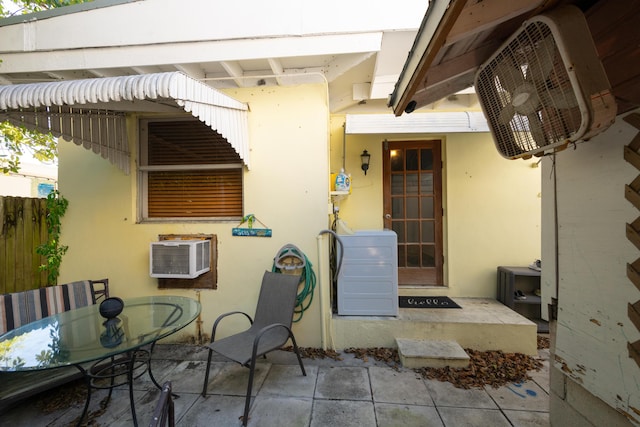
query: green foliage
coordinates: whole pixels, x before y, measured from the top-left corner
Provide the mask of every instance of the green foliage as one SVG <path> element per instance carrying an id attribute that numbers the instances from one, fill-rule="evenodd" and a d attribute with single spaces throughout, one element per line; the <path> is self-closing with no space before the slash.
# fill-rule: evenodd
<path id="1" fill-rule="evenodd" d="M 55 8 L 88 2 L 92 0 L 10 0 L 7 2 L 13 3 L 18 7 L 17 11 L 12 13 L 12 15 L 19 14 L 24 14 L 47 10 Z M 0 16 L 6 16 L 10 13 L 0 0 Z"/>
<path id="2" fill-rule="evenodd" d="M 20 156 L 29 150 L 37 160 L 45 162 L 57 159 L 57 140 L 51 135 L 29 130 L 23 127 L 17 127 L 12 125 L 8 122 L 0 122 L 0 152 L 6 156 L 0 157 L 0 170 L 5 174 L 12 172 L 19 172 Z"/>
<path id="3" fill-rule="evenodd" d="M 68 249 L 68 246 L 60 245 L 59 240 L 61 232 L 61 219 L 64 215 L 68 206 L 68 202 L 57 190 L 50 193 L 47 198 L 47 227 L 49 235 L 49 241 L 37 247 L 36 252 L 46 258 L 46 263 L 39 267 L 40 271 L 47 271 L 47 281 L 48 285 L 56 285 L 60 270 L 60 266 L 62 262 L 62 258 Z"/>

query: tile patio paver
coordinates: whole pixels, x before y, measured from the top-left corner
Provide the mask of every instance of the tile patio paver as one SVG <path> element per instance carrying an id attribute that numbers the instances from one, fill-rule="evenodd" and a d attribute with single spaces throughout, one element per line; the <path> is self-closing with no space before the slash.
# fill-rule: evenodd
<path id="1" fill-rule="evenodd" d="M 488 386 L 483 389 L 458 389 L 450 383 L 424 379 L 413 370 L 387 366 L 374 360 L 364 361 L 355 359 L 346 353 L 341 360 L 323 359 L 303 359 L 308 376 L 303 376 L 295 358 L 288 352 L 276 352 L 257 365 L 248 425 L 258 427 L 278 426 L 323 427 L 334 425 L 345 427 L 465 427 L 503 426 L 528 427 L 547 427 L 549 418 L 548 377 L 542 372 L 529 372 L 534 380 L 518 384 L 511 384 L 495 389 Z M 179 397 L 174 400 L 177 427 L 241 426 L 249 369 L 216 358 L 212 363 L 207 397 L 200 396 L 206 361 L 206 352 L 189 351 L 188 346 L 158 345 L 162 359 L 153 361 L 153 373 L 160 383 L 169 379 Z M 22 403 L 0 415 L 3 426 L 20 427 L 69 425 L 81 414 L 84 401 L 77 401 L 51 413 L 44 412 L 39 400 L 42 396 Z M 91 422 L 102 427 L 132 426 L 128 388 L 118 387 L 105 411 L 100 411 L 100 401 L 108 394 L 104 389 L 92 393 L 90 412 L 93 416 Z M 147 425 L 160 392 L 145 375 L 134 382 L 134 396 L 139 425 Z"/>

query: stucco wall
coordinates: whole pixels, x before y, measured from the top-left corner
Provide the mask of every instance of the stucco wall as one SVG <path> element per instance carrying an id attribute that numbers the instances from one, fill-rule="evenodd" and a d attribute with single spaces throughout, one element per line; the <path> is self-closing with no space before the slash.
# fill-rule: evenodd
<path id="1" fill-rule="evenodd" d="M 443 185 L 445 272 L 445 287 L 421 289 L 401 287 L 400 294 L 420 295 L 421 294 L 496 298 L 496 268 L 500 265 L 513 265 L 528 266 L 535 258 L 540 258 L 541 216 L 540 168 L 533 167 L 539 159 L 510 161 L 501 157 L 495 148 L 491 134 L 485 133 L 454 133 L 443 135 L 346 135 L 346 171 L 352 174 L 352 194 L 340 200 L 340 217 L 353 229 L 381 229 L 383 225 L 382 172 L 382 141 L 439 139 L 443 140 Z M 338 172 L 342 164 L 344 115 L 333 115 L 331 121 L 331 172 Z M 365 177 L 360 168 L 360 154 L 365 148 L 371 153 L 370 169 Z"/>
<path id="2" fill-rule="evenodd" d="M 640 293 L 626 276 L 626 264 L 634 262 L 640 255 L 638 251 L 625 237 L 625 224 L 633 222 L 640 214 L 625 198 L 625 186 L 638 176 L 638 171 L 623 160 L 623 149 L 639 131 L 619 118 L 609 130 L 587 142 L 578 145 L 576 150 L 570 149 L 557 155 L 555 169 L 557 178 L 559 302 L 558 309 L 555 368 L 589 393 L 639 422 L 638 409 L 640 405 L 640 368 L 628 356 L 627 343 L 640 339 L 640 334 L 627 316 L 627 304 L 640 300 Z M 543 257 L 543 293 L 548 296 L 555 293 L 555 270 L 544 266 L 554 264 L 553 183 L 552 159 L 544 159 L 543 173 L 545 206 L 543 246 L 548 249 Z"/>
<path id="3" fill-rule="evenodd" d="M 318 271 L 317 233 L 327 228 L 328 118 L 326 87 L 322 84 L 284 88 L 262 87 L 229 91 L 229 95 L 250 105 L 249 126 L 252 169 L 244 173 L 244 212 L 254 214 L 274 232 L 272 238 L 232 237 L 231 230 L 238 222 L 136 224 L 136 175 L 127 176 L 98 156 L 69 142 L 60 143 L 59 183 L 61 192 L 69 201 L 69 208 L 63 220 L 62 243 L 70 246 L 62 265 L 60 282 L 80 279 L 108 277 L 112 294 L 123 298 L 153 294 L 184 295 L 201 299 L 203 331 L 208 334 L 215 317 L 224 312 L 238 309 L 253 313 L 263 271 L 272 269 L 273 258 L 282 246 L 292 242 L 305 253 Z M 218 290 L 157 290 L 157 280 L 149 277 L 149 243 L 158 240 L 158 235 L 167 233 L 212 233 L 218 236 Z M 321 339 L 317 294 L 314 303 L 294 329 L 299 345 L 318 346 Z M 134 157 L 137 149 L 135 119 L 130 119 L 130 143 Z M 185 334 L 195 335 L 196 323 L 183 330 Z M 222 331 L 223 336 L 230 332 L 230 328 Z"/>

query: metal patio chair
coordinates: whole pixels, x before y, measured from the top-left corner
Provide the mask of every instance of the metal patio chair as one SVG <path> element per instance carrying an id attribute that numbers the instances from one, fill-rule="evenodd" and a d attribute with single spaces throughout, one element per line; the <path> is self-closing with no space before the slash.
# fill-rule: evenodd
<path id="1" fill-rule="evenodd" d="M 202 395 L 206 396 L 210 367 L 213 351 L 250 369 L 243 419 L 243 426 L 247 425 L 256 360 L 259 356 L 264 356 L 270 352 L 281 348 L 291 339 L 294 351 L 296 355 L 303 375 L 307 375 L 291 328 L 300 276 L 276 273 L 266 271 L 264 274 L 254 319 L 246 313 L 239 311 L 234 311 L 220 315 L 214 323 L 211 336 L 211 343 L 207 345 L 209 351 Z M 244 315 L 249 321 L 251 325 L 247 330 L 225 338 L 215 341 L 216 330 L 221 320 L 235 314 Z"/>
<path id="2" fill-rule="evenodd" d="M 149 427 L 162 427 L 166 426 L 173 427 L 175 426 L 175 420 L 174 405 L 172 397 L 172 386 L 171 381 L 166 381 L 162 387 L 161 393 L 154 410 L 152 418 L 149 424 Z"/>

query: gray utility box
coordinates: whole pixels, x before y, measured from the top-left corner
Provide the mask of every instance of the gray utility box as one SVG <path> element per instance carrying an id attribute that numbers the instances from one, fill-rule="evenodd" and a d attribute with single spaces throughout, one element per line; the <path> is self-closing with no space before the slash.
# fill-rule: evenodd
<path id="1" fill-rule="evenodd" d="M 381 231 L 357 231 L 353 234 L 339 235 L 344 247 L 344 253 L 337 285 L 338 315 L 365 315 L 398 316 L 398 281 L 397 258 L 397 236 L 395 232 L 387 230 Z"/>

